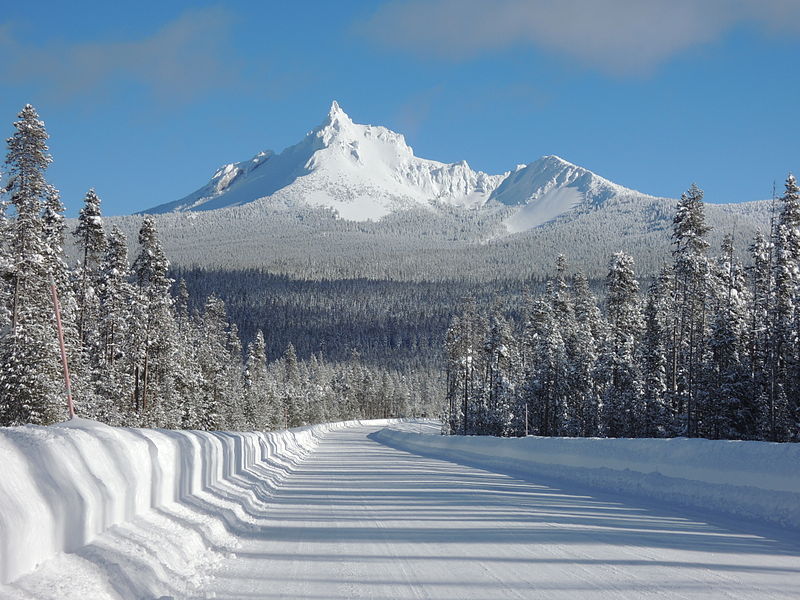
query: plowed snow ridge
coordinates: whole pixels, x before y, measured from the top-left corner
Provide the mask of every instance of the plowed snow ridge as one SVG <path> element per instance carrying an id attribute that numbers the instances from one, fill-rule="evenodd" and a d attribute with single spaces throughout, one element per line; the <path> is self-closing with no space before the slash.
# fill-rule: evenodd
<path id="1" fill-rule="evenodd" d="M 765 527 L 758 532 L 725 519 L 701 518 L 676 511 L 672 502 L 644 501 L 638 496 L 610 498 L 585 492 L 587 484 L 624 493 L 626 488 L 607 484 L 655 462 L 669 470 L 669 453 L 654 440 L 584 440 L 585 458 L 565 440 L 446 439 L 417 433 L 431 424 L 403 424 L 384 430 L 388 422 L 349 422 L 274 433 L 212 433 L 117 429 L 79 420 L 65 427 L 0 429 L 0 454 L 5 460 L 0 486 L 0 570 L 6 585 L 0 587 L 0 598 L 459 598 L 611 598 L 620 597 L 785 598 L 800 597 L 800 546 L 795 535 Z M 705 487 L 724 486 L 726 477 L 797 498 L 797 446 L 756 444 L 751 447 L 764 466 L 741 464 L 743 454 L 730 455 L 728 476 L 712 468 L 716 480 Z M 690 472 L 696 489 L 722 443 L 678 439 L 706 450 Z M 544 463 L 554 471 L 576 470 L 584 492 L 539 481 Z M 540 467 L 522 469 L 533 452 Z M 585 477 L 586 469 L 596 471 L 592 481 Z"/>

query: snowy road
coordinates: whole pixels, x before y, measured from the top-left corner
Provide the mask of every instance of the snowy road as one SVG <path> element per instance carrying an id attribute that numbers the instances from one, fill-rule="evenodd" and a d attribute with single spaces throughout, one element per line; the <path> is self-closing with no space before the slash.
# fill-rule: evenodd
<path id="1" fill-rule="evenodd" d="M 205 592 L 224 599 L 266 598 L 317 599 L 383 598 L 436 598 L 457 600 L 479 598 L 800 598 L 800 544 L 729 530 L 636 503 L 613 502 L 445 461 L 411 454 L 382 445 L 367 436 L 377 428 L 361 427 L 329 433 L 318 447 L 265 503 L 248 508 L 254 522 L 240 532 L 236 554 L 221 563 Z"/>

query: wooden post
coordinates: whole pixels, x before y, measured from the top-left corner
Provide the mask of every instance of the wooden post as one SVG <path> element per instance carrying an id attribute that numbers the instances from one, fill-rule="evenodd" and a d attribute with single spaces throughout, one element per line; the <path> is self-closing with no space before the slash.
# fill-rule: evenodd
<path id="1" fill-rule="evenodd" d="M 74 406 L 71 391 L 71 385 L 66 354 L 61 316 L 60 305 L 58 299 L 56 287 L 54 280 L 51 273 L 50 278 L 50 285 L 55 314 L 58 338 L 66 390 L 67 398 L 67 406 L 69 419 L 74 418 L 75 414 Z"/>

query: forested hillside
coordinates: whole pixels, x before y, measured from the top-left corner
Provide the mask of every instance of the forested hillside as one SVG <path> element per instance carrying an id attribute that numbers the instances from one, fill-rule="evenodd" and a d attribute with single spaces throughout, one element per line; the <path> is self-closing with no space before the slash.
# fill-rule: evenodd
<path id="1" fill-rule="evenodd" d="M 547 283 L 546 293 L 528 300 L 522 322 L 509 321 L 501 310 L 485 311 L 468 301 L 447 331 L 447 432 L 461 434 L 636 437 L 668 437 L 675 436 L 792 441 L 800 440 L 800 310 L 800 193 L 795 178 L 789 175 L 771 231 L 737 243 L 747 246 L 751 258 L 747 267 L 736 257 L 734 235 L 726 236 L 715 257 L 710 254 L 702 191 L 693 185 L 681 198 L 673 222 L 671 259 L 642 295 L 631 255 L 619 251 L 611 258 L 606 279 L 605 300 L 600 306 L 580 272 L 569 278 L 564 258 L 558 259 L 556 276 Z"/>
<path id="2" fill-rule="evenodd" d="M 663 198 L 624 196 L 594 208 L 583 208 L 525 232 L 510 235 L 503 223 L 515 210 L 500 206 L 488 207 L 479 211 L 441 205 L 436 210 L 418 209 L 395 212 L 378 221 L 357 222 L 340 219 L 331 210 L 293 207 L 278 208 L 267 201 L 199 213 L 169 213 L 155 216 L 167 254 L 176 266 L 222 270 L 259 269 L 300 279 L 385 279 L 403 281 L 440 281 L 489 282 L 496 280 L 542 279 L 551 276 L 556 258 L 563 253 L 571 264 L 578 265 L 591 280 L 604 278 L 609 255 L 623 250 L 634 256 L 642 276 L 655 276 L 669 255 L 672 219 L 677 201 Z M 769 228 L 771 201 L 728 205 L 706 204 L 711 247 L 718 247 L 727 233 L 739 240 L 750 240 L 758 229 L 765 233 Z M 134 240 L 141 217 L 112 217 L 107 221 L 118 226 Z M 738 255 L 745 259 L 745 248 L 739 244 Z"/>
<path id="3" fill-rule="evenodd" d="M 127 237 L 116 227 L 107 228 L 100 213 L 100 197 L 89 189 L 75 227 L 67 226 L 58 192 L 44 177 L 51 160 L 47 145 L 48 135 L 34 108 L 28 104 L 21 112 L 8 146 L 0 225 L 0 425 L 51 423 L 66 418 L 65 385 L 56 327 L 63 325 L 66 359 L 71 371 L 71 390 L 78 415 L 114 424 L 207 429 L 266 429 L 365 416 L 389 416 L 431 412 L 435 399 L 428 377 L 360 363 L 356 356 L 333 364 L 320 355 L 299 362 L 291 342 L 268 362 L 264 335 L 256 330 L 244 350 L 235 324 L 229 323 L 224 303 L 211 293 L 190 310 L 187 287 L 178 285 L 174 295 L 168 260 L 152 217 L 140 220 L 133 262 L 129 262 Z M 77 260 L 74 267 L 68 266 L 62 247 L 72 237 Z M 56 304 L 62 324 L 57 324 Z"/>
<path id="4" fill-rule="evenodd" d="M 103 219 L 98 194 L 89 189 L 77 221 L 65 221 L 59 194 L 44 177 L 50 161 L 44 125 L 31 105 L 24 107 L 9 142 L 3 191 L 0 252 L 0 424 L 50 423 L 66 416 L 53 295 L 59 297 L 66 352 L 77 413 L 114 424 L 213 429 L 267 429 L 348 418 L 446 414 L 447 432 L 505 435 L 664 436 L 796 440 L 800 421 L 798 279 L 800 268 L 800 199 L 792 176 L 780 200 L 733 206 L 703 204 L 703 192 L 694 185 L 678 201 L 621 194 L 595 207 L 584 207 L 527 232 L 509 236 L 503 225 L 511 208 L 499 206 L 479 211 L 450 206 L 393 212 L 379 221 L 347 222 L 325 208 L 268 207 L 261 202 L 201 213 Z"/>

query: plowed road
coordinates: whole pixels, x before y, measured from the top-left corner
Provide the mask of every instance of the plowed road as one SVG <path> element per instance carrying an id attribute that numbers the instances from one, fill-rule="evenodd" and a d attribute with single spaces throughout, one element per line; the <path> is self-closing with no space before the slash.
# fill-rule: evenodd
<path id="1" fill-rule="evenodd" d="M 223 599 L 274 598 L 342 600 L 356 598 L 404 599 L 531 598 L 565 599 L 618 598 L 800 598 L 800 546 L 706 523 L 670 510 L 617 499 L 610 500 L 390 448 L 367 437 L 373 429 L 363 427 L 330 433 L 263 506 L 250 507 L 259 525 L 239 534 L 241 547 L 218 567 L 207 592 Z"/>

